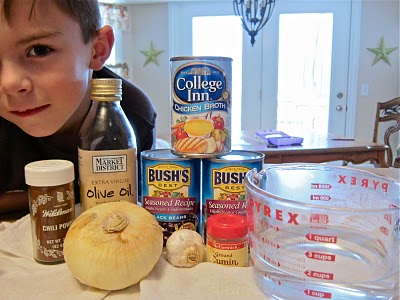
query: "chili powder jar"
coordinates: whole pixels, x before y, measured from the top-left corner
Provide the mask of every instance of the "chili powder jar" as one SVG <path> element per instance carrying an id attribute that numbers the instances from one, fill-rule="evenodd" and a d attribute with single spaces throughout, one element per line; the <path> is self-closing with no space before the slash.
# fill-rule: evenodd
<path id="1" fill-rule="evenodd" d="M 74 166 L 72 162 L 64 160 L 44 160 L 30 163 L 25 166 L 25 181 L 28 186 L 29 206 L 31 222 L 33 249 L 33 255 L 35 260 L 40 263 L 47 264 L 52 264 L 59 263 L 64 261 L 63 250 L 63 244 L 65 236 L 75 216 L 74 177 Z"/>
<path id="2" fill-rule="evenodd" d="M 245 216 L 236 214 L 216 214 L 208 217 L 207 220 L 206 248 L 206 260 L 209 262 L 232 267 L 248 267 L 248 224 Z"/>

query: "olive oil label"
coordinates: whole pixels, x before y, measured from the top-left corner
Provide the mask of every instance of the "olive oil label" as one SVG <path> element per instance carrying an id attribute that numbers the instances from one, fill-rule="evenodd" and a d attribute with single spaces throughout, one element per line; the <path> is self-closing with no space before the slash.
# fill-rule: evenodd
<path id="1" fill-rule="evenodd" d="M 79 176 L 81 203 L 83 211 L 98 204 L 109 202 L 128 201 L 137 204 L 137 182 L 136 149 L 93 151 L 78 149 L 79 161 Z"/>

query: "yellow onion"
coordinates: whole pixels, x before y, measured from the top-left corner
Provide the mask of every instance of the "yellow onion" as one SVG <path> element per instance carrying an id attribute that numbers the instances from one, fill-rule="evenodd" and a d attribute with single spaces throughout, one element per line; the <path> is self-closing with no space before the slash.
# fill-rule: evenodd
<path id="1" fill-rule="evenodd" d="M 64 243 L 64 259 L 72 274 L 82 283 L 89 286 L 105 290 L 119 290 L 137 283 L 149 274 L 161 256 L 163 248 L 163 238 L 162 229 L 152 214 L 142 207 L 129 202 L 124 201 L 99 204 L 83 212 L 72 224 L 66 235 Z"/>

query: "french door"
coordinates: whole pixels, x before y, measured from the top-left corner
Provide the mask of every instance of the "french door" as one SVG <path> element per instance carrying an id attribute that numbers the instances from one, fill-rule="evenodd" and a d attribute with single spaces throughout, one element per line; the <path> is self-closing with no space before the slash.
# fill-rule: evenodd
<path id="1" fill-rule="evenodd" d="M 240 95 L 233 94 L 233 103 L 240 107 L 233 110 L 233 120 L 240 120 L 241 129 L 279 129 L 294 134 L 298 131 L 310 130 L 325 131 L 333 134 L 342 135 L 348 134 L 347 107 L 353 107 L 348 105 L 348 73 L 350 44 L 351 0 L 327 1 L 277 0 L 272 18 L 256 37 L 255 45 L 251 46 L 248 34 L 236 26 L 230 26 L 229 32 L 219 32 L 217 24 L 214 30 L 208 30 L 209 35 L 215 34 L 217 39 L 203 41 L 204 47 L 209 52 L 199 52 L 195 55 L 209 55 L 216 43 L 220 49 L 224 36 L 240 36 L 242 43 L 239 47 L 242 54 L 239 66 L 236 70 L 241 71 L 239 82 L 241 86 Z M 193 30 L 194 18 L 201 16 L 226 16 L 233 15 L 232 1 L 197 1 L 193 2 L 175 2 L 170 4 L 170 30 L 172 34 L 170 48 L 172 56 L 183 55 L 193 55 L 195 51 L 193 40 L 198 38 Z M 232 46 L 226 45 L 227 55 L 218 50 L 218 56 L 230 56 Z M 217 43 L 220 34 L 221 44 Z"/>

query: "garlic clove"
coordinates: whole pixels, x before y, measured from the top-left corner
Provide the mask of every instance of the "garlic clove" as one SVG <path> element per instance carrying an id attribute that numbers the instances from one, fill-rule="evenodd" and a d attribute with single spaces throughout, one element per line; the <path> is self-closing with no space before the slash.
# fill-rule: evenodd
<path id="1" fill-rule="evenodd" d="M 166 245 L 166 257 L 168 262 L 177 267 L 193 267 L 199 263 L 204 261 L 205 255 L 205 249 L 202 237 L 195 231 L 187 229 L 181 229 L 174 232 L 168 239 Z"/>

